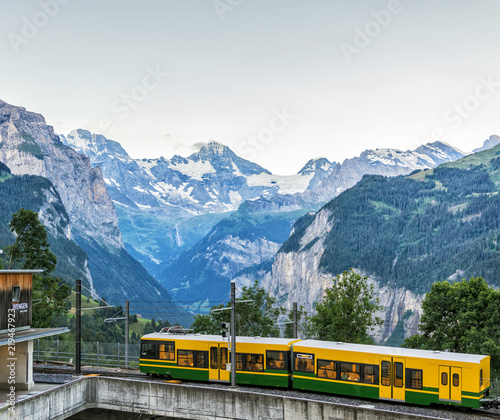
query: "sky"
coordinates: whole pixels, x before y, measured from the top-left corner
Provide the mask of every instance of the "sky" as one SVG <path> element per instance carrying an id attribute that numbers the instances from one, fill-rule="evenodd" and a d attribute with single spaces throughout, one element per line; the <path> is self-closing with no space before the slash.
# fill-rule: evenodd
<path id="1" fill-rule="evenodd" d="M 409 150 L 431 141 L 443 140 L 466 152 L 480 146 L 491 134 L 500 134 L 500 24 L 500 2 L 493 0 L 356 0 L 25 0 L 3 0 L 0 4 L 0 99 L 42 114 L 60 135 L 80 127 L 120 142 L 132 158 L 188 156 L 202 143 L 215 140 L 230 147 L 235 153 L 281 176 L 298 172 L 310 158 L 323 157 L 339 162 L 360 154 L 363 150 L 388 147 Z"/>

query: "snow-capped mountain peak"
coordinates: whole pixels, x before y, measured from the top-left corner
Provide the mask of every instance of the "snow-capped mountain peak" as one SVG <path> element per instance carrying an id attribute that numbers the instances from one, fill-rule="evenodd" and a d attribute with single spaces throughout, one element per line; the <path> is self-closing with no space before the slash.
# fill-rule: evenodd
<path id="1" fill-rule="evenodd" d="M 332 169 L 336 164 L 336 162 L 331 162 L 326 158 L 320 157 L 316 158 L 310 159 L 298 173 L 304 175 L 308 174 L 312 172 L 323 171 L 328 171 Z"/>
<path id="2" fill-rule="evenodd" d="M 424 169 L 436 166 L 442 163 L 459 159 L 466 154 L 453 147 L 443 142 L 435 141 L 437 142 L 429 143 L 419 146 L 415 151 L 403 151 L 398 149 L 388 148 L 378 148 L 374 150 L 366 150 L 360 154 L 359 159 L 367 161 L 370 165 L 375 166 L 379 165 L 394 166 L 405 168 L 410 168 L 411 170 L 420 169 Z"/>
<path id="3" fill-rule="evenodd" d="M 211 140 L 208 144 L 202 145 L 199 151 L 192 155 L 193 157 L 197 155 L 199 158 L 215 156 L 221 156 L 230 154 L 232 152 L 230 148 L 216 141 Z"/>
<path id="4" fill-rule="evenodd" d="M 467 154 L 454 147 L 444 142 L 440 141 L 436 141 L 434 142 L 425 144 L 419 147 L 415 151 L 415 153 L 425 156 L 429 157 L 431 163 L 435 166 L 446 162 L 460 159 Z"/>
<path id="5" fill-rule="evenodd" d="M 132 160 L 127 153 L 118 142 L 108 139 L 100 134 L 95 134 L 83 129 L 74 129 L 67 136 L 59 135 L 60 139 L 64 144 L 89 157 L 95 163 L 99 163 L 102 161 L 106 160 L 107 157 L 112 156 L 116 159 L 127 161 L 131 161 Z"/>

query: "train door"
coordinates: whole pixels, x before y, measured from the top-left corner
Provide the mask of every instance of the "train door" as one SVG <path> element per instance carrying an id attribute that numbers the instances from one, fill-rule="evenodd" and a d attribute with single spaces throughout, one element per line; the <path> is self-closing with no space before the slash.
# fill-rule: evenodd
<path id="1" fill-rule="evenodd" d="M 405 401 L 404 370 L 405 372 L 405 359 L 388 357 L 380 357 L 380 374 L 379 397 L 380 399 L 384 399 L 398 401 Z"/>
<path id="2" fill-rule="evenodd" d="M 228 348 L 224 344 L 216 343 L 210 343 L 210 349 L 209 378 L 210 381 L 218 381 L 229 382 L 230 378 L 230 372 L 226 370 L 226 368 L 228 361 Z"/>
<path id="3" fill-rule="evenodd" d="M 444 366 L 439 366 L 439 400 L 444 401 L 457 403 L 461 403 L 461 386 L 462 381 L 461 368 L 456 367 Z"/>

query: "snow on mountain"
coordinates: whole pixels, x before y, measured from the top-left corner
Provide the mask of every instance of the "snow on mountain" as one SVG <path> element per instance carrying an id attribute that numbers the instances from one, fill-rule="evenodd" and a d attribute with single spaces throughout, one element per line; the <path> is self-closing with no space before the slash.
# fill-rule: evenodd
<path id="1" fill-rule="evenodd" d="M 298 174 L 289 176 L 277 176 L 258 165 L 237 156 L 230 148 L 214 141 L 209 142 L 187 158 L 176 155 L 169 159 L 132 159 L 118 143 L 87 131 L 79 129 L 73 131 L 66 136 L 62 136 L 63 143 L 86 155 L 91 159 L 92 165 L 100 165 L 106 182 L 114 201 L 126 206 L 133 206 L 141 209 L 176 206 L 191 214 L 219 213 L 236 210 L 242 202 L 264 196 L 268 198 L 278 194 L 293 194 L 305 192 L 317 172 L 328 170 L 332 164 L 325 159 L 321 160 L 321 166 L 316 170 L 314 165 Z"/>
<path id="2" fill-rule="evenodd" d="M 419 147 L 414 151 L 403 151 L 396 149 L 389 149 L 387 148 L 364 151 L 360 156 L 361 159 L 367 159 L 373 165 L 399 166 L 400 167 L 416 169 L 425 169 L 436 166 L 438 164 L 450 161 L 465 156 L 465 153 L 461 152 L 453 147 L 441 142 L 436 142 L 423 145 Z"/>
<path id="3" fill-rule="evenodd" d="M 457 160 L 465 156 L 466 154 L 458 149 L 444 142 L 438 141 L 432 143 L 428 143 L 419 147 L 415 151 L 415 155 L 426 156 L 430 159 L 430 163 L 431 167 L 435 166 L 451 161 Z"/>
<path id="4" fill-rule="evenodd" d="M 432 159 L 428 156 L 408 151 L 404 152 L 396 149 L 377 149 L 375 150 L 368 150 L 361 153 L 360 157 L 368 160 L 370 164 L 374 165 L 398 166 L 408 168 L 424 168 L 431 164 L 432 164 Z"/>
<path id="5" fill-rule="evenodd" d="M 323 182 L 323 187 L 326 192 L 323 196 L 325 202 L 330 200 L 343 191 L 355 185 L 366 174 L 390 176 L 406 175 L 415 170 L 431 168 L 438 166 L 439 164 L 459 159 L 466 155 L 454 147 L 442 142 L 435 142 L 423 145 L 412 151 L 404 151 L 386 148 L 363 151 L 360 156 L 345 160 L 342 164 L 336 165 L 333 169 L 330 176 Z"/>
<path id="6" fill-rule="evenodd" d="M 329 172 L 336 163 L 332 162 L 325 158 L 320 157 L 316 158 L 310 159 L 298 173 L 301 174 L 305 174 L 316 173 L 320 171 Z"/>
<path id="7" fill-rule="evenodd" d="M 280 194 L 293 194 L 305 192 L 308 187 L 310 182 L 314 175 L 313 173 L 305 174 L 299 174 L 288 176 L 273 175 L 266 173 L 259 174 L 250 176 L 247 181 L 249 186 L 264 186 L 274 190 Z M 271 193 L 268 192 L 263 195 L 268 195 Z"/>

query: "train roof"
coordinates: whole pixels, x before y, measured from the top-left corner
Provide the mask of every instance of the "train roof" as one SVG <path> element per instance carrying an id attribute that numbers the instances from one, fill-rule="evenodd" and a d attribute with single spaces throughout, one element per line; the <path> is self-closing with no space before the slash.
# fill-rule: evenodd
<path id="1" fill-rule="evenodd" d="M 373 345 L 355 344 L 336 342 L 332 342 L 316 340 L 302 340 L 294 344 L 294 351 L 296 347 L 303 347 L 319 349 L 325 349 L 347 351 L 369 353 L 391 356 L 396 356 L 422 358 L 431 358 L 437 360 L 460 362 L 477 363 L 489 356 L 483 355 L 467 354 L 441 351 L 423 350 L 411 349 L 399 347 L 389 347 Z"/>
<path id="2" fill-rule="evenodd" d="M 190 334 L 184 334 L 158 333 L 160 332 L 148 334 L 143 336 L 142 339 L 152 339 L 156 340 L 160 339 L 167 340 L 192 340 L 208 342 L 214 342 L 227 341 L 227 339 L 223 339 L 221 335 Z M 298 340 L 295 339 L 256 337 L 250 337 L 236 336 L 236 343 L 270 344 L 277 345 L 288 345 Z"/>
<path id="3" fill-rule="evenodd" d="M 439 351 L 411 349 L 399 347 L 391 347 L 372 345 L 346 343 L 315 340 L 302 340 L 283 338 L 250 337 L 236 336 L 236 343 L 247 343 L 281 345 L 289 345 L 293 344 L 295 350 L 301 351 L 300 348 L 303 347 L 314 349 L 323 349 L 358 352 L 376 354 L 384 356 L 395 356 L 421 358 L 431 358 L 437 360 L 473 363 L 478 363 L 485 358 L 490 356 Z M 228 341 L 219 335 L 164 333 L 157 332 L 149 334 L 143 336 L 142 339 L 165 340 L 193 340 L 207 342 L 213 342 Z"/>

